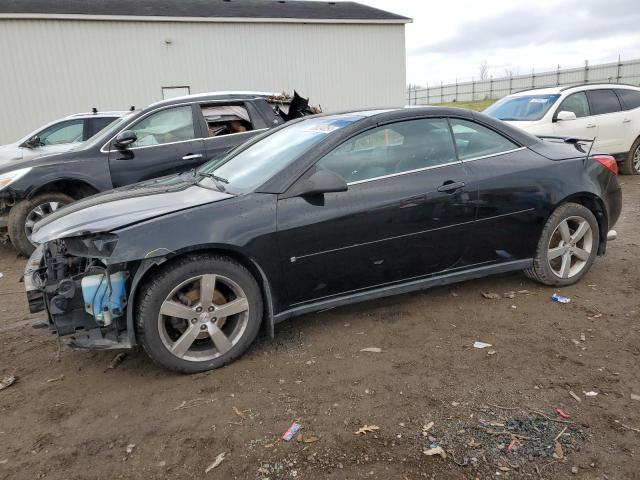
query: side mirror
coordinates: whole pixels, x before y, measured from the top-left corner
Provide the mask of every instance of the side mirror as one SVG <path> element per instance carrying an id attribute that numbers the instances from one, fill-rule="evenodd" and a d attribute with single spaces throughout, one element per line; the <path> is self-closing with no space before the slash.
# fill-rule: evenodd
<path id="1" fill-rule="evenodd" d="M 115 137 L 114 144 L 115 148 L 125 148 L 137 141 L 137 135 L 134 131 L 126 130 L 121 132 Z"/>
<path id="2" fill-rule="evenodd" d="M 576 120 L 577 116 L 574 112 L 566 111 L 561 111 L 557 114 L 556 119 L 556 121 L 563 121 Z"/>
<path id="3" fill-rule="evenodd" d="M 319 170 L 314 173 L 307 179 L 303 181 L 295 191 L 292 196 L 309 196 L 322 194 L 326 193 L 347 191 L 348 187 L 345 180 L 334 172 L 327 170 Z"/>
<path id="4" fill-rule="evenodd" d="M 34 136 L 30 138 L 24 142 L 24 146 L 28 148 L 35 148 L 39 147 L 43 145 L 43 143 L 38 135 L 34 135 Z"/>

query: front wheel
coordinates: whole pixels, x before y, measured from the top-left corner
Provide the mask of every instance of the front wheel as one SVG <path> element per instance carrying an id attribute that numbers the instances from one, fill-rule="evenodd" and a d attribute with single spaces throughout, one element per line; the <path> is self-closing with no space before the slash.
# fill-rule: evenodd
<path id="1" fill-rule="evenodd" d="M 182 373 L 196 373 L 220 367 L 234 360 L 247 350 L 258 333 L 263 314 L 263 306 L 260 288 L 250 272 L 240 264 L 227 257 L 207 255 L 190 255 L 170 263 L 159 271 L 142 289 L 137 310 L 137 329 L 140 342 L 152 360 L 164 367 Z"/>
<path id="2" fill-rule="evenodd" d="M 566 203 L 555 210 L 546 223 L 539 241 L 532 267 L 525 270 L 525 274 L 532 279 L 549 286 L 564 286 L 576 283 L 587 273 L 595 259 L 599 245 L 599 227 L 596 219 L 592 212 L 584 206 L 573 203 Z"/>
<path id="3" fill-rule="evenodd" d="M 58 192 L 45 192 L 30 199 L 26 199 L 19 202 L 12 207 L 9 213 L 8 222 L 8 231 L 9 237 L 14 247 L 24 255 L 29 256 L 35 251 L 36 244 L 31 241 L 31 236 L 35 223 L 57 210 L 63 206 L 73 202 L 73 198 L 65 194 Z"/>

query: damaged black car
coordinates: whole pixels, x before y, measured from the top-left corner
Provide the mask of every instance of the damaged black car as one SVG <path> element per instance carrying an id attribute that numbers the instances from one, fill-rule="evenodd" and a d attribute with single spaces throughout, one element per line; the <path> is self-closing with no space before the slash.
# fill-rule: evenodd
<path id="1" fill-rule="evenodd" d="M 621 192 L 614 158 L 590 152 L 586 142 L 568 138 L 542 140 L 484 115 L 460 109 L 428 107 L 371 111 L 306 117 L 265 132 L 225 156 L 189 172 L 140 183 L 81 200 L 54 213 L 35 225 L 33 236 L 40 245 L 29 260 L 24 276 L 31 311 L 47 310 L 50 328 L 79 348 L 106 349 L 142 346 L 153 360 L 167 369 L 190 373 L 220 367 L 239 357 L 251 344 L 262 326 L 271 336 L 276 323 L 293 316 L 360 301 L 516 270 L 545 285 L 564 286 L 580 281 L 616 234 L 612 229 L 621 212 Z"/>

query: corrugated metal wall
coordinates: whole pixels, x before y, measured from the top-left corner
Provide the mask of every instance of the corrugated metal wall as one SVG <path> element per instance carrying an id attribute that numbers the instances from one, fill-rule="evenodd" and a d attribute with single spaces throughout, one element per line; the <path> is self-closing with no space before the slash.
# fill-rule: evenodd
<path id="1" fill-rule="evenodd" d="M 629 60 L 620 62 L 595 65 L 586 65 L 580 68 L 564 69 L 542 73 L 499 78 L 480 81 L 431 86 L 427 88 L 419 88 L 407 90 L 406 98 L 407 104 L 434 104 L 457 101 L 469 101 L 500 98 L 515 92 L 533 88 L 548 87 L 581 83 L 595 83 L 599 82 L 612 83 L 626 83 L 640 86 L 640 60 Z"/>
<path id="2" fill-rule="evenodd" d="M 3 20 L 0 26 L 0 144 L 12 141 L 47 122 L 68 114 L 90 110 L 94 105 L 102 110 L 144 106 L 162 98 L 161 87 L 189 85 L 192 93 L 220 90 L 298 91 L 326 111 L 370 107 L 403 105 L 405 96 L 405 57 L 404 24 L 344 24 L 125 22 L 65 20 Z"/>

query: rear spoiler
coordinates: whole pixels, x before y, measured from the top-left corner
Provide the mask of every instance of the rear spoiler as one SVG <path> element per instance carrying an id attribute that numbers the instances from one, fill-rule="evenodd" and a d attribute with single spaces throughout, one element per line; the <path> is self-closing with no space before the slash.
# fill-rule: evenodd
<path id="1" fill-rule="evenodd" d="M 536 135 L 537 137 L 543 140 L 554 140 L 559 141 L 563 143 L 570 144 L 574 145 L 575 148 L 582 153 L 586 153 L 588 158 L 590 154 L 596 139 L 595 137 L 586 139 L 582 138 L 562 136 Z M 588 151 L 584 150 L 582 143 L 590 143 Z"/>

